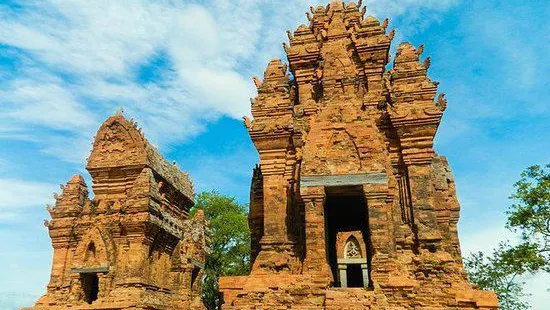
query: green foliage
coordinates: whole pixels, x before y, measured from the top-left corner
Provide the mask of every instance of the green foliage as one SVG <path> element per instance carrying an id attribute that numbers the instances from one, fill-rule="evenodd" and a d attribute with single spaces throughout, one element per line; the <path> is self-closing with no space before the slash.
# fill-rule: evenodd
<path id="1" fill-rule="evenodd" d="M 526 296 L 523 291 L 524 283 L 519 281 L 518 277 L 527 273 L 534 273 L 540 271 L 550 272 L 550 164 L 544 168 L 537 166 L 531 166 L 521 174 L 521 179 L 514 184 L 516 192 L 510 197 L 514 202 L 507 212 L 508 218 L 506 227 L 512 231 L 520 233 L 520 242 L 514 246 L 507 242 L 501 243 L 491 256 L 485 256 L 480 252 L 473 254 L 464 260 L 471 281 L 477 284 L 483 289 L 492 290 L 497 292 L 502 310 L 529 309 L 529 305 L 521 299 Z"/>
<path id="2" fill-rule="evenodd" d="M 195 205 L 190 212 L 192 217 L 200 208 L 204 211 L 206 218 L 210 221 L 211 237 L 211 253 L 205 266 L 205 270 L 206 276 L 202 287 L 203 301 L 208 309 L 219 309 L 221 302 L 218 287 L 218 277 L 225 276 L 243 275 L 248 274 L 250 267 L 250 234 L 247 217 L 248 210 L 247 206 L 239 204 L 234 198 L 228 197 L 213 191 L 200 193 L 195 199 Z"/>
<path id="3" fill-rule="evenodd" d="M 521 233 L 521 240 L 520 244 L 509 249 L 506 254 L 510 262 L 513 263 L 524 272 L 534 272 L 542 270 L 550 273 L 550 164 L 543 168 L 537 165 L 529 168 L 521 174 L 521 180 L 515 183 L 516 193 L 510 197 L 518 203 L 513 204 L 507 213 L 508 217 L 507 227 L 513 231 Z"/>
<path id="4" fill-rule="evenodd" d="M 497 295 L 499 299 L 499 303 L 502 310 L 526 310 L 530 308 L 528 304 L 523 299 L 526 295 L 523 291 L 523 287 L 524 283 L 518 280 L 519 273 L 514 270 L 513 266 L 509 266 L 506 262 L 501 259 L 503 252 L 505 252 L 508 245 L 503 243 L 493 252 L 491 256 L 486 256 L 481 252 L 474 253 L 465 259 L 465 265 L 469 275 L 470 281 L 478 285 L 481 289 L 494 291 Z"/>

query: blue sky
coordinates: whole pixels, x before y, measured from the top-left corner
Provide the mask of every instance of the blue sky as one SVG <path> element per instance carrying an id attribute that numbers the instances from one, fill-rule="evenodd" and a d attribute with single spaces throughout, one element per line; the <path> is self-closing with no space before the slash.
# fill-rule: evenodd
<path id="1" fill-rule="evenodd" d="M 43 222 L 48 216 L 44 206 L 52 201 L 52 194 L 75 173 L 87 174 L 83 168 L 95 133 L 102 121 L 121 107 L 142 126 L 148 138 L 171 160 L 190 173 L 198 190 L 216 189 L 247 203 L 250 177 L 258 158 L 240 118 L 249 113 L 249 98 L 255 96 L 251 75 L 261 75 L 270 58 L 283 57 L 281 43 L 287 40 L 285 31 L 307 22 L 304 12 L 319 1 L 218 0 L 214 1 L 110 1 L 106 0 L 38 1 L 2 0 L 0 4 L 0 234 L 3 271 L 0 281 L 0 309 L 11 309 L 32 304 L 44 290 L 49 277 L 51 246 Z M 550 163 L 550 4 L 545 0 L 516 1 L 432 0 L 369 0 L 366 14 L 390 18 L 390 27 L 398 30 L 394 43 L 409 41 L 415 45 L 425 44 L 424 56 L 431 56 L 430 78 L 441 82 L 439 90 L 446 93 L 449 104 L 436 140 L 436 150 L 448 158 L 455 174 L 462 207 L 460 233 L 464 252 L 488 250 L 500 241 L 514 237 L 503 228 L 508 198 L 521 171 L 529 165 Z M 526 278 L 534 310 L 550 302 L 550 294 L 545 289 L 550 281 L 549 275 Z"/>

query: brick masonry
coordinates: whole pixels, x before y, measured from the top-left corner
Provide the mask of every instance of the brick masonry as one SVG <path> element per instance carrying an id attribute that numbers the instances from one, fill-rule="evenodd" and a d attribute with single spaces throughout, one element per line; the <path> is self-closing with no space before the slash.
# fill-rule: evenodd
<path id="1" fill-rule="evenodd" d="M 54 194 L 56 201 L 55 206 L 47 206 L 52 219 L 45 222 L 51 238 L 54 251 L 51 275 L 46 294 L 40 298 L 33 309 L 204 309 L 199 293 L 204 264 L 208 253 L 207 245 L 208 237 L 207 223 L 201 211 L 193 219 L 188 218 L 190 208 L 193 204 L 193 186 L 187 174 L 182 172 L 173 164 L 167 162 L 145 138 L 134 122 L 119 115 L 107 119 L 97 133 L 86 168 L 92 176 L 93 199 L 89 198 L 87 186 L 82 176 L 76 175 L 65 185 L 61 185 L 61 194 Z"/>
<path id="2" fill-rule="evenodd" d="M 263 80 L 253 77 L 259 93 L 250 103 L 254 120 L 244 119 L 252 140 L 259 153 L 261 163 L 255 168 L 252 181 L 249 223 L 252 234 L 252 270 L 249 276 L 220 278 L 220 285 L 224 299 L 224 309 L 499 309 L 494 292 L 481 291 L 469 283 L 462 261 L 457 231 L 460 207 L 456 195 L 454 179 L 446 159 L 433 150 L 433 140 L 447 104 L 444 94 L 437 95 L 437 83 L 427 77 L 430 59 L 419 60 L 424 48 L 405 43 L 399 46 L 391 69 L 387 69 L 394 31 L 387 31 L 388 22 L 366 15 L 361 2 L 345 4 L 340 1 L 334 1 L 325 7 L 312 8 L 306 13 L 309 23 L 288 34 L 290 44 L 283 44 L 289 63 L 274 59 L 268 64 Z M 333 257 L 342 255 L 345 238 L 355 235 L 354 247 L 365 248 L 352 252 L 368 261 L 370 282 L 361 287 L 340 287 Z M 345 205 L 328 206 L 333 198 L 357 197 L 365 227 L 331 232 L 328 223 L 341 216 L 345 219 L 349 207 Z M 358 216 L 349 216 L 353 222 Z"/>

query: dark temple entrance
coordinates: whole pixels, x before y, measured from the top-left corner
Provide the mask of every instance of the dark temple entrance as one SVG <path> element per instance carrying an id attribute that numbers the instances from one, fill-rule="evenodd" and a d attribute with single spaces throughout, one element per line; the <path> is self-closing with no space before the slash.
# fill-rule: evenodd
<path id="1" fill-rule="evenodd" d="M 84 292 L 85 300 L 88 304 L 90 304 L 94 301 L 98 299 L 99 285 L 99 279 L 97 273 L 81 273 L 80 276 L 83 292 Z"/>
<path id="2" fill-rule="evenodd" d="M 364 283 L 363 281 L 361 265 L 359 264 L 348 264 L 347 267 L 346 273 L 347 279 L 347 287 L 364 287 Z"/>
<path id="3" fill-rule="evenodd" d="M 370 257 L 371 249 L 367 206 L 361 189 L 357 188 L 326 188 L 327 198 L 325 206 L 326 224 L 327 229 L 326 231 L 328 258 L 335 282 L 335 287 L 371 287 L 370 278 L 371 262 Z M 338 250 L 337 246 L 349 248 L 345 241 L 337 240 L 338 235 L 347 232 L 355 232 L 359 231 L 359 236 L 364 242 L 364 249 L 359 250 L 364 255 L 355 256 L 351 259 L 343 254 L 337 254 L 347 250 Z M 356 238 L 348 238 L 356 241 Z"/>

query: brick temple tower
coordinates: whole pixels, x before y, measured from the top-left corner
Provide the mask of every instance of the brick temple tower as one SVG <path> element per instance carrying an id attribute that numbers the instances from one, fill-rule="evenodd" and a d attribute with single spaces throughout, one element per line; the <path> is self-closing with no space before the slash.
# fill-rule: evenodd
<path id="1" fill-rule="evenodd" d="M 108 118 L 98 131 L 87 166 L 93 181 L 93 199 L 88 198 L 88 189 L 82 176 L 74 176 L 62 189 L 61 194 L 55 195 L 56 205 L 47 208 L 52 219 L 46 222 L 54 249 L 52 272 L 46 294 L 38 301 L 34 309 L 203 309 L 200 297 L 200 284 L 207 252 L 205 227 L 206 223 L 202 212 L 188 220 L 189 209 L 193 204 L 193 186 L 188 176 L 163 158 L 155 148 L 149 144 L 135 124 L 120 115 Z"/>
<path id="2" fill-rule="evenodd" d="M 457 231 L 460 207 L 456 195 L 454 180 L 446 159 L 433 150 L 433 140 L 446 106 L 444 94 L 437 96 L 437 84 L 426 77 L 430 58 L 420 61 L 423 48 L 404 43 L 399 46 L 391 70 L 386 69 L 394 31 L 387 32 L 388 19 L 382 22 L 371 16 L 365 17 L 365 8 L 360 4 L 333 1 L 329 6 L 313 8 L 307 14 L 309 25 L 301 25 L 294 33 L 288 32 L 290 44 L 284 44 L 289 66 L 279 60 L 270 61 L 262 80 L 254 78 L 259 94 L 251 103 L 253 121 L 244 118 L 251 138 L 259 153 L 260 164 L 253 172 L 249 222 L 252 233 L 252 268 L 250 276 L 221 278 L 220 285 L 225 300 L 224 309 L 472 309 L 498 309 L 495 293 L 478 290 L 469 282 L 462 261 Z"/>

